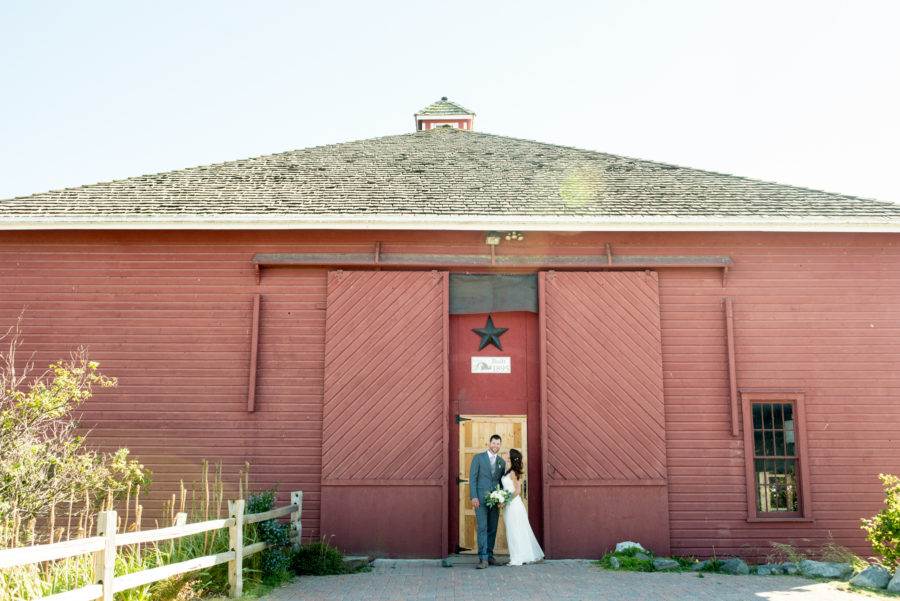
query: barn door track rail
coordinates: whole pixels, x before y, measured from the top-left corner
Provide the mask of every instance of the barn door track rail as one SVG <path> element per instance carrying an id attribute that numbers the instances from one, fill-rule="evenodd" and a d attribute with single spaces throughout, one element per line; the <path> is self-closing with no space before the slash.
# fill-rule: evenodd
<path id="1" fill-rule="evenodd" d="M 724 255 L 615 255 L 608 243 L 601 254 L 567 255 L 526 255 L 522 254 L 500 255 L 491 254 L 395 253 L 384 253 L 380 242 L 375 244 L 370 252 L 352 253 L 329 252 L 283 253 L 257 253 L 252 258 L 257 284 L 260 283 L 261 268 L 270 266 L 335 267 L 367 267 L 372 268 L 391 267 L 433 269 L 461 268 L 514 269 L 571 269 L 586 270 L 680 268 L 717 268 L 723 270 L 723 288 L 725 284 L 729 267 L 734 265 L 731 257 Z"/>

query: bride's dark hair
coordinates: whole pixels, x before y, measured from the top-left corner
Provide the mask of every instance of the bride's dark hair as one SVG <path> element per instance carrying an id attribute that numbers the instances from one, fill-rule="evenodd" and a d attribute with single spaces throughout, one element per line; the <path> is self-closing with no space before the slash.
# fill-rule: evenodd
<path id="1" fill-rule="evenodd" d="M 520 451 L 516 449 L 510 449 L 509 453 L 510 459 L 511 471 L 516 471 L 517 478 L 521 479 L 523 474 L 523 457 Z"/>

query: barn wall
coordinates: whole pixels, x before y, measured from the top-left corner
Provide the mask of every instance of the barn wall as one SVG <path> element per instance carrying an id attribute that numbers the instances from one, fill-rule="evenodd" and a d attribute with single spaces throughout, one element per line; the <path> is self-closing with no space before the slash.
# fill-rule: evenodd
<path id="1" fill-rule="evenodd" d="M 900 301 L 900 279 L 895 272 L 900 254 L 900 236 L 887 234 L 526 234 L 526 241 L 499 247 L 498 252 L 545 253 L 599 253 L 607 241 L 617 254 L 728 254 L 736 261 L 724 289 L 718 269 L 659 270 L 672 553 L 710 555 L 761 553 L 769 540 L 823 542 L 829 537 L 864 554 L 870 552 L 857 523 L 880 509 L 882 498 L 878 472 L 900 473 L 896 449 L 900 420 Z M 0 236 L 0 323 L 7 324 L 27 304 L 24 353 L 33 351 L 39 367 L 85 343 L 105 373 L 119 378 L 118 389 L 101 391 L 85 405 L 83 423 L 94 428 L 91 439 L 102 446 L 125 445 L 156 473 L 147 513 L 152 516 L 178 487 L 178 479 L 197 480 L 200 458 L 223 462 L 227 481 L 234 482 L 243 462 L 251 461 L 251 484 L 256 489 L 280 483 L 281 502 L 290 490 L 303 489 L 305 539 L 319 538 L 319 520 L 326 271 L 314 269 L 264 268 L 261 285 L 256 285 L 250 259 L 255 252 L 360 251 L 380 239 L 383 252 L 484 252 L 482 233 L 371 232 L 344 234 L 321 232 L 3 232 Z M 723 296 L 734 299 L 738 385 L 749 388 L 799 388 L 805 390 L 814 523 L 747 523 L 742 438 L 730 435 Z M 256 413 L 246 412 L 252 298 L 262 294 Z"/>

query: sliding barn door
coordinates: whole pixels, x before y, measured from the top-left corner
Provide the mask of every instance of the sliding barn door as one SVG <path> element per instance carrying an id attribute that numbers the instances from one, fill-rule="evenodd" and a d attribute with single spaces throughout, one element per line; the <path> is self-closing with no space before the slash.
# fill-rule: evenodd
<path id="1" fill-rule="evenodd" d="M 447 351 L 448 330 L 447 275 L 441 272 L 336 272 L 329 273 L 327 294 L 324 407 L 322 441 L 322 535 L 347 552 L 408 557 L 442 557 L 447 546 L 447 454 L 448 450 Z"/>
<path id="2" fill-rule="evenodd" d="M 544 503 L 545 540 L 551 557 L 598 557 L 624 539 L 639 542 L 659 555 L 667 555 L 669 546 L 666 452 L 658 282 L 656 272 L 548 272 L 540 277 L 543 369 L 542 398 L 545 415 L 543 422 L 545 446 Z"/>

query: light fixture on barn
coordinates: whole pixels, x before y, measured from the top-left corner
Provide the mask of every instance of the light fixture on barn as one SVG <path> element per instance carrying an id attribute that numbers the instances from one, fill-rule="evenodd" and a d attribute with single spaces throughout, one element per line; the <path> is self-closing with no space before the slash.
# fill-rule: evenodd
<path id="1" fill-rule="evenodd" d="M 496 265 L 496 253 L 495 249 L 500 243 L 503 238 L 508 241 L 521 241 L 525 239 L 522 233 L 517 231 L 509 231 L 502 235 L 499 232 L 491 231 L 487 233 L 484 243 L 490 247 L 491 259 L 491 265 Z"/>

